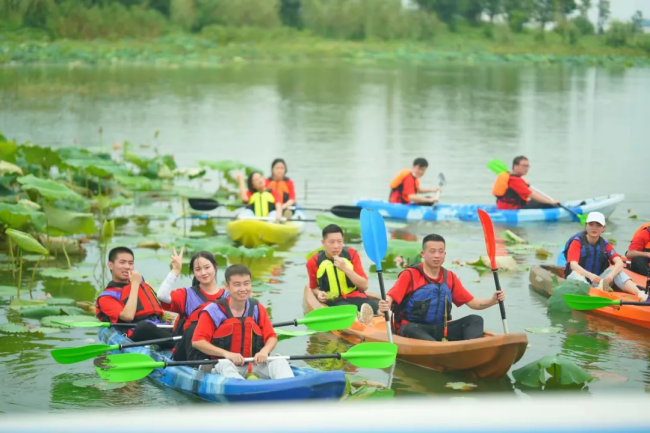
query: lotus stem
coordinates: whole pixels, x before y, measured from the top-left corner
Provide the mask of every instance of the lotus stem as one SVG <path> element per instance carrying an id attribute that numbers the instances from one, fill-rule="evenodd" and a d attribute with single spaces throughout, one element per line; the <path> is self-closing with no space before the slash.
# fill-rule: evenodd
<path id="1" fill-rule="evenodd" d="M 187 219 L 185 217 L 186 210 L 185 201 L 185 197 L 181 196 L 181 200 L 183 220 L 183 236 L 186 237 L 187 237 L 186 228 L 186 221 Z"/>
<path id="2" fill-rule="evenodd" d="M 62 247 L 66 260 L 67 260 L 68 268 L 71 269 L 71 263 L 66 249 L 65 242 L 65 238 L 63 237 L 61 237 L 62 241 Z"/>
<path id="3" fill-rule="evenodd" d="M 18 252 L 19 268 L 19 272 L 17 288 L 17 296 L 20 297 L 21 282 L 22 276 L 22 268 L 23 264 L 22 255 L 22 248 L 21 250 L 19 246 L 18 248 Z"/>
<path id="4" fill-rule="evenodd" d="M 73 187 L 73 186 L 71 173 L 69 168 L 67 168 L 67 175 L 70 189 L 71 188 Z"/>
<path id="5" fill-rule="evenodd" d="M 15 260 L 13 252 L 13 246 L 12 241 L 10 237 L 7 237 L 9 242 L 9 250 L 12 266 L 12 277 L 15 281 L 16 277 L 15 272 L 16 271 L 15 266 L 16 268 Z"/>
<path id="6" fill-rule="evenodd" d="M 106 267 L 104 261 L 105 263 L 106 250 L 108 242 L 107 240 L 103 245 L 102 249 L 101 250 L 101 259 L 100 257 L 102 268 L 102 283 L 101 287 L 105 287 L 105 269 Z"/>
<path id="7" fill-rule="evenodd" d="M 39 258 L 36 263 L 33 269 L 31 277 L 30 282 L 29 288 L 30 298 L 32 297 L 32 289 L 36 271 L 40 262 L 41 258 Z"/>

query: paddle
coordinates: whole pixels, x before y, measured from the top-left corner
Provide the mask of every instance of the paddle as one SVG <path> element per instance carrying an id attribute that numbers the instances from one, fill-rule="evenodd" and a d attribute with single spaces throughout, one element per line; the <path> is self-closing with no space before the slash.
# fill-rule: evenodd
<path id="1" fill-rule="evenodd" d="M 51 323 L 63 326 L 81 328 L 96 328 L 103 327 L 107 328 L 112 326 L 115 327 L 135 327 L 138 323 L 121 323 L 99 322 L 67 322 L 52 320 Z M 156 324 L 155 326 L 159 328 L 166 328 L 170 329 L 173 328 L 173 324 Z"/>
<path id="2" fill-rule="evenodd" d="M 330 212 L 337 216 L 344 218 L 358 219 L 362 208 L 355 206 L 338 205 L 328 209 L 303 207 L 298 208 L 304 210 L 322 212 Z M 197 198 L 190 198 L 188 199 L 190 206 L 194 209 L 200 211 L 207 211 L 215 209 L 221 206 L 245 207 L 247 205 L 239 204 L 235 204 L 221 203 L 213 199 Z M 296 208 L 292 208 L 294 211 Z"/>
<path id="3" fill-rule="evenodd" d="M 510 171 L 506 164 L 502 161 L 497 159 L 493 159 L 487 165 L 490 170 L 497 174 L 499 174 Z M 558 202 L 557 206 L 564 209 L 571 214 L 576 217 L 581 224 L 585 226 L 587 215 L 583 214 L 579 214 L 569 208 L 565 206 Z M 550 199 L 552 199 L 548 195 L 530 185 L 529 186 L 530 189 Z"/>
<path id="4" fill-rule="evenodd" d="M 192 366 L 208 364 L 215 364 L 225 359 L 186 361 L 156 361 L 147 355 L 135 353 L 102 356 L 94 360 L 95 368 L 101 378 L 109 382 L 126 382 L 139 380 L 151 374 L 154 369 L 178 366 Z M 318 355 L 268 356 L 269 361 L 278 359 L 295 360 L 338 359 L 343 359 L 360 368 L 386 368 L 394 364 L 397 353 L 397 345 L 391 343 L 375 342 L 357 344 L 346 352 Z M 253 362 L 254 357 L 244 358 L 246 363 Z"/>
<path id="5" fill-rule="evenodd" d="M 441 171 L 438 176 L 439 182 L 439 188 L 442 188 L 446 183 L 446 179 L 443 173 Z M 438 201 L 437 201 L 432 204 L 432 212 L 436 207 L 438 203 Z M 439 199 L 440 195 L 440 191 L 436 191 L 436 199 Z"/>
<path id="6" fill-rule="evenodd" d="M 387 238 L 385 224 L 382 216 L 376 210 L 366 209 L 361 210 L 361 219 L 360 224 L 361 228 L 362 242 L 367 255 L 376 266 L 382 300 L 386 299 L 381 263 L 387 251 Z M 393 342 L 389 316 L 388 312 L 384 312 L 386 324 L 388 341 Z"/>
<path id="7" fill-rule="evenodd" d="M 615 300 L 603 297 L 586 296 L 582 295 L 565 294 L 564 297 L 566 303 L 571 309 L 578 310 L 590 310 L 597 309 L 609 306 L 621 306 L 626 305 L 643 306 L 650 307 L 650 302 L 639 302 Z"/>
<path id="8" fill-rule="evenodd" d="M 485 238 L 486 248 L 489 257 L 497 291 L 501 290 L 495 256 L 496 247 L 494 231 L 492 222 L 489 216 L 485 211 L 479 209 L 477 210 L 483 229 Z M 505 309 L 503 301 L 499 300 L 499 304 L 502 321 L 505 334 L 508 334 L 508 330 Z"/>
<path id="9" fill-rule="evenodd" d="M 302 318 L 284 322 L 278 322 L 271 326 L 275 327 L 306 325 L 309 329 L 316 331 L 331 331 L 345 329 L 352 326 L 357 316 L 357 308 L 353 305 L 344 305 L 314 310 L 310 312 Z M 62 364 L 69 364 L 79 362 L 90 359 L 109 351 L 118 350 L 125 348 L 142 346 L 174 340 L 182 337 L 170 337 L 161 339 L 114 345 L 98 344 L 79 347 L 75 348 L 55 349 L 51 351 L 52 357 L 58 362 Z M 112 325 L 107 322 L 84 322 L 68 324 L 64 322 L 60 322 L 52 321 L 52 323 L 76 327 L 98 327 L 94 325 L 100 324 L 102 328 Z M 91 326 L 74 326 L 79 324 Z"/>

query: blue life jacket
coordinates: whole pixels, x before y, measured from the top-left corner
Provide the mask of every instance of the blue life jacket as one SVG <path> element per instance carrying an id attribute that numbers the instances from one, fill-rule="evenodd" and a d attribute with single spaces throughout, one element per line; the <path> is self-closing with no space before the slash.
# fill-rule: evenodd
<path id="1" fill-rule="evenodd" d="M 452 300 L 452 292 L 447 282 L 448 271 L 442 267 L 443 278 L 441 283 L 433 283 L 423 271 L 420 266 L 416 265 L 408 268 L 404 271 L 410 270 L 412 284 L 414 283 L 413 272 L 417 270 L 425 279 L 428 283 L 417 288 L 403 299 L 402 303 L 395 308 L 396 321 L 398 323 L 405 319 L 410 322 L 432 325 L 433 324 L 443 324 L 445 317 L 445 309 L 447 312 L 447 321 L 452 320 L 451 316 Z"/>
<path id="2" fill-rule="evenodd" d="M 581 249 L 580 258 L 578 264 L 587 271 L 596 275 L 601 275 L 609 266 L 609 259 L 606 250 L 609 243 L 601 237 L 595 245 L 591 245 L 586 238 L 586 232 L 583 231 L 576 234 L 569 239 L 565 246 L 563 253 L 567 261 L 565 272 L 565 277 L 567 277 L 571 274 L 572 270 L 568 261 L 568 250 L 571 244 L 574 240 L 578 240 L 581 244 Z"/>

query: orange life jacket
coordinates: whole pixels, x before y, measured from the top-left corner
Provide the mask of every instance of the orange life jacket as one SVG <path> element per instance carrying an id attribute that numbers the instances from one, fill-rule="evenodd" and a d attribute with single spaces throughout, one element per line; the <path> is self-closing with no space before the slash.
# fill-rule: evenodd
<path id="1" fill-rule="evenodd" d="M 409 176 L 413 176 L 415 183 L 416 193 L 419 189 L 419 179 L 415 178 L 412 173 L 410 169 L 404 169 L 397 174 L 390 183 L 391 190 L 389 196 L 389 201 L 394 203 L 396 198 L 400 202 L 398 203 L 407 204 L 410 202 L 404 200 L 403 195 L 403 186 L 404 180 Z"/>
<path id="2" fill-rule="evenodd" d="M 508 172 L 504 172 L 499 174 L 495 180 L 492 191 L 492 194 L 497 197 L 497 201 L 501 201 L 513 205 L 522 206 L 526 205 L 527 201 L 514 191 L 509 185 L 511 177 L 521 177 Z"/>
<path id="3" fill-rule="evenodd" d="M 221 298 L 215 304 L 207 306 L 204 311 L 208 313 L 217 327 L 213 335 L 211 343 L 215 346 L 228 351 L 241 354 L 244 357 L 251 357 L 258 353 L 264 346 L 264 342 L 261 329 L 258 324 L 259 320 L 259 309 L 257 300 L 251 299 L 248 300 L 248 311 L 241 317 L 234 317 L 228 303 L 228 298 Z"/>
<path id="4" fill-rule="evenodd" d="M 644 224 L 634 233 L 633 238 L 633 239 L 637 237 L 638 236 L 640 236 L 643 231 L 643 230 L 647 230 L 650 234 L 650 222 Z M 650 242 L 644 246 L 644 251 L 646 252 L 650 252 Z"/>
<path id="5" fill-rule="evenodd" d="M 270 176 L 267 180 L 266 187 L 277 192 L 282 199 L 282 204 L 286 202 L 290 199 L 290 189 L 287 183 L 292 180 L 286 177 L 279 181 L 275 181 Z"/>
<path id="6" fill-rule="evenodd" d="M 138 292 L 138 299 L 136 311 L 133 321 L 135 323 L 143 320 L 152 319 L 156 321 L 161 321 L 163 313 L 163 309 L 154 291 L 145 281 L 140 283 L 140 289 Z M 103 296 L 109 296 L 115 299 L 125 306 L 129 298 L 131 287 L 130 283 L 126 283 L 121 287 L 115 285 L 111 286 L 115 282 L 111 282 L 105 290 L 99 294 L 95 304 L 96 310 L 96 317 L 101 321 L 110 322 L 110 318 L 101 311 L 99 304 L 99 299 Z"/>

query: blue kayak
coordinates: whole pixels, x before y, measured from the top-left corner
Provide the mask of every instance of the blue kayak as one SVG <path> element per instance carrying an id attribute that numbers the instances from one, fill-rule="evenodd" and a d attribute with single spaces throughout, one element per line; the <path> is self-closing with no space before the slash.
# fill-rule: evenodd
<path id="1" fill-rule="evenodd" d="M 422 220 L 433 221 L 453 220 L 458 221 L 478 221 L 477 209 L 482 209 L 489 214 L 493 222 L 513 224 L 531 222 L 577 221 L 577 218 L 564 209 L 560 208 L 541 209 L 507 210 L 496 210 L 496 204 L 438 204 L 434 209 L 430 206 L 422 206 L 390 203 L 386 201 L 370 200 L 360 200 L 355 203 L 358 207 L 378 210 L 384 217 L 389 218 L 416 221 Z M 609 217 L 624 198 L 624 193 L 581 200 L 574 200 L 561 203 L 579 214 L 584 214 L 594 211 L 598 211 Z"/>
<path id="2" fill-rule="evenodd" d="M 158 383 L 212 402 L 239 402 L 262 401 L 319 399 L 340 399 L 344 392 L 346 384 L 345 374 L 341 371 L 320 372 L 313 369 L 292 366 L 295 377 L 286 379 L 268 380 L 252 380 L 230 379 L 218 374 L 206 373 L 190 367 L 169 367 L 162 369 L 155 369 L 148 377 Z M 132 341 L 113 328 L 102 328 L 99 332 L 99 338 L 103 343 L 112 345 L 131 342 Z M 158 361 L 169 361 L 170 351 L 157 352 L 145 347 L 133 347 L 122 351 L 128 353 L 139 353 L 147 355 Z"/>

